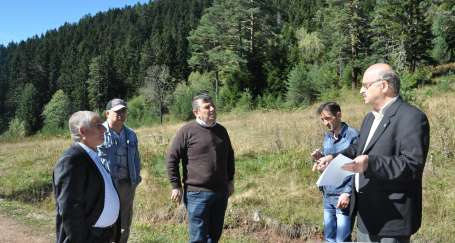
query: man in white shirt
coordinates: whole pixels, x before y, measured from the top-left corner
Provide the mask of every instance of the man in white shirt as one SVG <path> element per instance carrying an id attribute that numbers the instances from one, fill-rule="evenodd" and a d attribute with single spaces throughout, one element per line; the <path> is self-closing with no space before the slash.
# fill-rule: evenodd
<path id="1" fill-rule="evenodd" d="M 105 129 L 100 118 L 97 113 L 89 111 L 80 111 L 73 114 L 69 121 L 69 125 L 71 136 L 74 142 L 69 149 L 65 151 L 56 164 L 53 174 L 53 186 L 56 204 L 56 231 L 57 243 L 69 242 L 74 243 L 105 243 L 118 242 L 119 230 L 118 224 L 120 204 L 118 195 L 111 178 L 97 154 L 97 146 L 103 142 Z"/>
<path id="2" fill-rule="evenodd" d="M 360 92 L 364 99 L 365 103 L 372 106 L 372 111 L 366 115 L 361 127 L 359 141 L 340 153 L 346 156 L 352 158 L 353 162 L 345 165 L 343 169 L 357 173 L 353 183 L 355 190 L 352 200 L 352 213 L 357 212 L 357 241 L 368 242 L 409 242 L 411 235 L 417 232 L 421 225 L 422 207 L 422 177 L 429 146 L 429 123 L 425 114 L 417 108 L 407 103 L 399 96 L 400 86 L 400 79 L 393 69 L 387 64 L 379 63 L 371 66 L 365 71 Z M 322 171 L 334 156 L 329 155 L 320 159 L 318 169 Z"/>

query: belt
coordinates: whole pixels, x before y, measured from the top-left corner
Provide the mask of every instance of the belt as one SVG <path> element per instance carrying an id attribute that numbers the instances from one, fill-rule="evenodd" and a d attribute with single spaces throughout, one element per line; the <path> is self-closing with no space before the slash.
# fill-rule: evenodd
<path id="1" fill-rule="evenodd" d="M 114 225 L 112 225 L 108 227 L 100 228 L 102 227 L 94 227 L 92 226 L 90 230 L 91 233 L 97 237 L 100 237 L 105 233 L 114 229 L 114 228 L 115 223 Z"/>

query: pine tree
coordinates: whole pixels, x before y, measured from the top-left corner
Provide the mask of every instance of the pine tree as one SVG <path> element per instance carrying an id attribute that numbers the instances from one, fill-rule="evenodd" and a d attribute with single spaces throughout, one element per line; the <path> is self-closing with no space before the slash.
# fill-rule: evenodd
<path id="1" fill-rule="evenodd" d="M 110 84 L 108 77 L 107 62 L 104 56 L 97 56 L 91 60 L 89 67 L 89 78 L 87 81 L 88 96 L 89 102 L 91 109 L 101 111 L 103 110 L 104 106 L 108 99 L 109 84 Z"/>
<path id="2" fill-rule="evenodd" d="M 417 66 L 429 62 L 429 50 L 431 46 L 431 39 L 432 39 L 430 26 L 425 17 L 428 6 L 426 0 L 409 0 L 403 1 L 385 0 L 377 1 L 377 4 L 375 7 L 371 24 L 371 31 L 373 34 L 373 41 L 372 46 L 374 51 L 378 58 L 391 63 L 398 69 L 405 69 L 414 72 Z"/>
<path id="3" fill-rule="evenodd" d="M 455 1 L 445 0 L 446 1 L 441 1 L 440 5 L 434 7 L 432 19 L 433 19 L 432 26 L 432 32 L 434 36 L 432 42 L 434 46 L 432 50 L 432 57 L 437 61 L 442 64 L 443 63 L 455 61 Z"/>
<path id="4" fill-rule="evenodd" d="M 18 106 L 16 112 L 16 118 L 20 121 L 24 122 L 25 131 L 25 135 L 29 135 L 38 130 L 39 129 L 41 108 L 39 103 L 37 101 L 40 95 L 34 85 L 28 82 L 24 87 L 19 99 Z"/>

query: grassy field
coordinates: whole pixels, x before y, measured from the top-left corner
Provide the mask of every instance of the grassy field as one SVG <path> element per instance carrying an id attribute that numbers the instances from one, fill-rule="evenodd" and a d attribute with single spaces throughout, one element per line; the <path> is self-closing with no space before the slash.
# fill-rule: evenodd
<path id="1" fill-rule="evenodd" d="M 221 242 L 304 242 L 310 240 L 319 240 L 322 232 L 322 205 L 320 192 L 315 185 L 318 175 L 311 172 L 310 151 L 320 146 L 324 129 L 315 113 L 316 105 L 304 109 L 291 111 L 258 111 L 246 113 L 233 113 L 220 115 L 219 120 L 229 131 L 236 154 L 236 193 L 231 197 L 228 207 L 225 231 Z M 431 145 L 424 176 L 424 207 L 422 228 L 412 239 L 416 242 L 450 242 L 455 232 L 455 157 L 455 93 L 450 85 L 442 89 L 437 87 L 418 91 L 417 102 L 428 115 L 431 125 Z M 0 209 L 31 225 L 38 225 L 43 232 L 53 232 L 53 202 L 50 190 L 51 172 L 57 158 L 70 143 L 68 137 L 45 138 L 37 136 L 19 141 L 0 141 L 0 197 L 7 200 L 0 201 Z M 137 128 L 140 144 L 140 150 L 143 162 L 143 182 L 138 188 L 135 204 L 134 228 L 131 242 L 185 242 L 187 238 L 185 219 L 185 212 L 182 206 L 170 202 L 170 187 L 166 177 L 164 155 L 168 145 L 176 131 L 183 123 Z M 359 93 L 350 91 L 337 101 L 342 105 L 343 119 L 353 126 L 358 128 L 369 107 L 362 104 Z"/>

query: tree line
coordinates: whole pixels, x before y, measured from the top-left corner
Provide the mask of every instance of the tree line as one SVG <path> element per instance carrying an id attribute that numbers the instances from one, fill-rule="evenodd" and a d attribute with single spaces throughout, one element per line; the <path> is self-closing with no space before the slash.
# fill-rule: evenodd
<path id="1" fill-rule="evenodd" d="M 362 72 L 366 66 L 379 61 L 391 63 L 405 78 L 405 87 L 411 88 L 429 81 L 431 73 L 427 67 L 453 63 L 455 58 L 455 0 L 449 0 L 335 0 L 158 0 L 85 16 L 77 23 L 67 23 L 60 27 L 21 42 L 0 46 L 0 131 L 21 131 L 25 136 L 44 128 L 63 127 L 68 114 L 74 111 L 85 109 L 102 111 L 107 101 L 115 97 L 126 98 L 134 108 L 129 115 L 138 120 L 151 116 L 162 117 L 165 112 L 184 120 L 191 117 L 190 98 L 198 92 L 207 92 L 215 96 L 218 108 L 225 111 L 236 109 L 247 110 L 255 107 L 272 108 L 302 106 L 325 97 L 336 96 L 343 87 L 356 88 L 359 84 Z"/>

